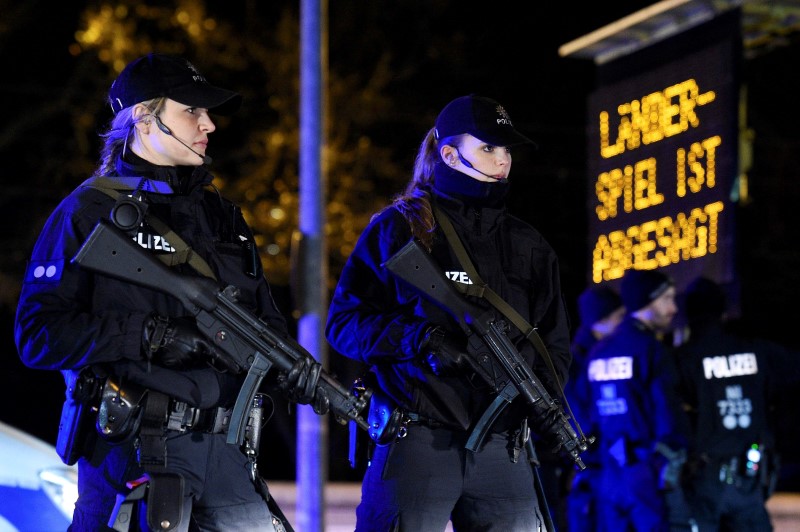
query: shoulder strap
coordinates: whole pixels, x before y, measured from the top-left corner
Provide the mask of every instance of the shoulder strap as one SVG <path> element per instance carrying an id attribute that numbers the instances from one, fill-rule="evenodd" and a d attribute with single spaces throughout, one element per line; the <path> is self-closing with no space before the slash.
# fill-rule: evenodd
<path id="1" fill-rule="evenodd" d="M 544 343 L 535 328 L 531 325 L 510 305 L 506 302 L 483 281 L 478 274 L 466 250 L 454 229 L 452 223 L 444 212 L 433 203 L 434 216 L 441 227 L 450 245 L 473 283 L 480 288 L 469 295 L 476 295 L 487 300 L 522 332 L 526 339 L 530 341 L 543 358 L 556 380 L 560 392 L 563 398 L 563 388 L 548 351 Z M 469 293 L 469 289 L 465 290 L 462 286 L 470 286 L 457 283 L 456 287 L 465 293 Z"/>
<path id="2" fill-rule="evenodd" d="M 118 194 L 117 190 L 131 190 L 144 191 L 167 195 L 174 192 L 169 183 L 163 181 L 151 180 L 143 177 L 133 176 L 92 176 L 83 182 L 81 186 L 87 186 L 105 191 L 110 190 Z"/>
<path id="3" fill-rule="evenodd" d="M 149 225 L 165 238 L 176 251 L 173 253 L 157 255 L 160 260 L 169 266 L 187 263 L 199 273 L 205 276 L 216 280 L 214 273 L 204 259 L 192 250 L 185 241 L 164 222 L 149 212 L 145 212 L 145 217 Z M 148 191 L 160 194 L 169 194 L 173 192 L 169 184 L 165 182 L 155 181 L 140 177 L 121 177 L 95 176 L 86 180 L 82 185 L 97 189 L 116 200 L 121 195 L 120 190 L 143 191 Z"/>
<path id="4" fill-rule="evenodd" d="M 484 298 L 494 306 L 522 332 L 526 338 L 538 335 L 533 327 L 481 279 L 460 239 L 447 215 L 434 205 L 433 210 L 437 221 L 441 227 L 450 245 L 473 284 L 477 286 L 477 290 L 470 290 L 469 285 L 456 284 L 457 288 L 466 294 Z"/>

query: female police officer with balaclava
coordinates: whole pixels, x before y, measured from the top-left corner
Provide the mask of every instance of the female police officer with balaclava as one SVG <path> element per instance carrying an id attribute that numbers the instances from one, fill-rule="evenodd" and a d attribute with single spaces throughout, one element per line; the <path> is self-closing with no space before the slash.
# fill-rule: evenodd
<path id="1" fill-rule="evenodd" d="M 507 112 L 497 101 L 474 94 L 452 100 L 442 111 L 420 146 L 413 175 L 404 193 L 374 217 L 361 236 L 342 273 L 329 310 L 327 338 L 339 353 L 370 365 L 376 381 L 375 397 L 386 396 L 388 405 L 403 410 L 403 426 L 397 437 L 376 446 L 363 481 L 361 502 L 357 509 L 357 531 L 443 531 L 450 520 L 455 530 L 542 531 L 544 517 L 536 496 L 534 472 L 522 452 L 527 434 L 524 401 L 515 401 L 492 425 L 485 443 L 476 453 L 465 448 L 472 429 L 496 396 L 466 363 L 467 337 L 447 312 L 392 276 L 382 265 L 415 237 L 454 284 L 473 283 L 442 231 L 442 215 L 449 219 L 482 280 L 527 321 L 535 325 L 553 359 L 556 377 L 517 330 L 508 334 L 555 398 L 569 363 L 569 327 L 561 292 L 557 256 L 539 232 L 507 211 L 505 203 L 510 186 L 511 147 L 532 142 L 515 129 Z M 471 296 L 472 302 L 488 310 L 487 301 Z"/>

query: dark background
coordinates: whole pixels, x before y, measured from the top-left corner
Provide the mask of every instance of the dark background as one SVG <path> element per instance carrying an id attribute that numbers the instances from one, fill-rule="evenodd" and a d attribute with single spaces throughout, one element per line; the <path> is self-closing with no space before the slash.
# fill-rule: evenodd
<path id="1" fill-rule="evenodd" d="M 404 186 L 419 142 L 443 105 L 456 96 L 475 91 L 492 97 L 507 107 L 516 127 L 539 143 L 537 152 L 515 154 L 511 209 L 541 230 L 560 256 L 563 284 L 573 318 L 575 300 L 588 281 L 588 252 L 586 240 L 586 97 L 595 87 L 595 68 L 591 61 L 558 57 L 557 47 L 652 3 L 631 1 L 579 4 L 563 2 L 464 2 L 430 1 L 378 2 L 339 0 L 329 3 L 330 68 L 341 79 L 353 79 L 353 94 L 337 94 L 336 109 L 354 115 L 335 118 L 335 127 L 347 121 L 352 136 L 391 148 L 388 158 L 362 157 L 353 163 L 373 185 L 359 200 L 383 204 Z M 64 387 L 58 372 L 33 371 L 20 365 L 13 339 L 13 313 L 25 262 L 43 220 L 60 198 L 89 175 L 97 154 L 96 122 L 81 124 L 74 111 L 86 104 L 83 95 L 102 106 L 102 95 L 113 77 L 101 61 L 86 61 L 87 52 L 74 53 L 75 33 L 82 27 L 84 9 L 100 9 L 104 2 L 0 2 L 5 17 L 0 26 L 0 90 L 6 105 L 0 131 L 0 164 L 3 188 L 0 219 L 4 228 L 0 261 L 1 329 L 0 419 L 54 442 Z M 746 89 L 746 125 L 752 132 L 753 165 L 750 171 L 750 201 L 739 205 L 738 269 L 742 281 L 742 329 L 800 348 L 796 325 L 800 262 L 794 231 L 800 226 L 796 177 L 800 157 L 796 76 L 791 74 L 798 63 L 798 46 L 792 33 L 742 60 L 742 81 Z M 296 2 L 207 1 L 208 13 L 246 34 L 254 26 L 272 28 L 284 8 L 297 12 Z M 275 416 L 264 433 L 269 457 L 265 470 L 267 478 L 294 478 L 293 417 L 279 404 Z M 359 479 L 360 473 L 346 468 L 346 428 L 331 423 L 331 479 Z M 388 103 L 372 113 L 360 73 L 373 67 L 379 54 L 389 54 L 389 72 L 375 92 Z M 798 452 L 794 450 L 796 403 L 790 396 L 780 407 L 789 472 Z M 202 70 L 213 83 L 244 89 L 262 82 L 256 73 Z M 252 126 L 246 108 L 215 141 L 227 134 L 237 139 Z M 289 283 L 275 284 L 276 297 L 289 316 L 293 310 Z M 357 369 L 331 354 L 332 371 L 346 381 Z M 222 141 L 210 151 L 220 169 L 235 165 L 225 158 Z M 77 85 L 72 82 L 79 68 L 96 72 Z M 183 2 L 151 2 L 152 6 L 167 9 L 181 7 Z M 253 38 L 269 39 L 269 33 L 254 32 Z M 276 68 L 270 83 L 277 83 L 281 73 Z M 794 478 L 786 478 L 785 487 L 794 488 Z M 297 79 L 284 81 L 296 90 Z M 149 29 L 158 37 L 159 27 Z"/>

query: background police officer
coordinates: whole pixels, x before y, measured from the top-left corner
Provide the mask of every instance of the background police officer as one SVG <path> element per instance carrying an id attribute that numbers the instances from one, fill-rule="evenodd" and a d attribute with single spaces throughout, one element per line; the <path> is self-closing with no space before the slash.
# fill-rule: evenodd
<path id="1" fill-rule="evenodd" d="M 669 352 L 659 336 L 668 330 L 677 311 L 675 286 L 668 276 L 657 270 L 629 270 L 622 279 L 621 296 L 627 313 L 614 332 L 599 342 L 590 351 L 586 374 L 591 392 L 590 433 L 597 436 L 601 468 L 598 496 L 598 525 L 601 530 L 615 531 L 632 529 L 653 531 L 669 529 L 670 515 L 666 500 L 666 489 L 674 486 L 674 480 L 665 484 L 660 475 L 670 464 L 668 457 L 686 445 L 685 428 L 675 396 L 675 369 Z"/>
<path id="2" fill-rule="evenodd" d="M 618 325 L 624 316 L 625 309 L 618 293 L 610 285 L 591 285 L 578 296 L 578 309 L 579 325 L 575 333 L 571 346 L 573 360 L 570 369 L 570 377 L 565 387 L 565 393 L 572 409 L 573 414 L 580 425 L 588 427 L 588 411 L 590 407 L 586 369 L 588 354 L 597 342 L 611 333 Z M 596 445 L 582 454 L 582 458 L 587 467 L 582 471 L 576 472 L 574 468 L 566 466 L 564 461 L 559 462 L 563 477 L 559 485 L 563 491 L 547 497 L 551 508 L 557 507 L 561 496 L 565 499 L 560 506 L 563 514 L 562 521 L 570 531 L 581 532 L 590 532 L 596 529 L 596 496 L 600 465 Z M 540 456 L 543 462 L 541 469 L 543 481 L 549 464 Z"/>
<path id="3" fill-rule="evenodd" d="M 725 320 L 726 298 L 723 289 L 710 279 L 699 277 L 687 287 L 685 309 L 689 330 L 688 340 L 676 349 L 676 361 L 679 369 L 681 394 L 689 410 L 693 431 L 693 449 L 686 472 L 685 492 L 700 531 L 735 530 L 772 530 L 765 504 L 775 478 L 774 436 L 770 420 L 771 410 L 778 393 L 788 384 L 800 381 L 797 362 L 800 358 L 800 353 L 792 352 L 777 344 L 732 333 Z"/>

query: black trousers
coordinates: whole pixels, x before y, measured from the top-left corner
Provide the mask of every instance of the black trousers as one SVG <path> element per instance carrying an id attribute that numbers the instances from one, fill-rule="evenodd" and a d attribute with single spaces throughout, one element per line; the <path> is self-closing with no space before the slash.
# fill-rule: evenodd
<path id="1" fill-rule="evenodd" d="M 730 482 L 720 481 L 719 468 L 708 465 L 699 472 L 686 488 L 686 497 L 700 532 L 726 530 L 736 531 L 740 530 L 752 532 L 768 532 L 773 530 L 766 506 L 763 488 L 758 477 L 736 476 Z"/>
<path id="2" fill-rule="evenodd" d="M 183 520 L 177 530 L 186 531 L 192 518 L 203 530 L 246 530 L 274 532 L 273 517 L 249 476 L 248 460 L 236 445 L 226 444 L 226 434 L 208 434 L 197 432 L 182 433 L 170 431 L 167 441 L 168 471 L 182 475 L 185 481 Z M 136 462 L 136 451 L 132 439 L 112 445 L 100 440 L 91 460 L 82 457 L 78 462 L 79 474 L 79 494 L 70 531 L 75 532 L 109 530 L 106 526 L 115 504 L 117 493 L 124 492 L 126 482 L 139 478 L 143 472 Z"/>
<path id="3" fill-rule="evenodd" d="M 492 435 L 478 453 L 464 449 L 468 434 L 418 425 L 411 425 L 405 438 L 387 445 L 376 448 L 363 480 L 361 501 L 357 509 L 356 532 L 385 532 L 389 531 L 426 532 L 444 531 L 449 520 L 456 532 L 480 531 L 515 532 L 537 532 L 544 529 L 543 520 L 537 501 L 532 467 L 523 451 L 517 463 L 510 461 L 505 435 Z"/>

